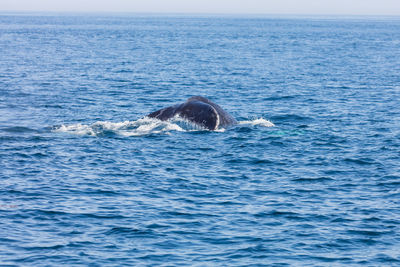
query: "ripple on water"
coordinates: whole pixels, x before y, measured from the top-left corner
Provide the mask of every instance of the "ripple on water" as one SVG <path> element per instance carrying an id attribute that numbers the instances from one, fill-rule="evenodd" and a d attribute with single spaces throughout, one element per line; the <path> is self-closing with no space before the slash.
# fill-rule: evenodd
<path id="1" fill-rule="evenodd" d="M 400 266 L 399 137 L 398 85 L 399 21 L 395 19 L 357 18 L 340 19 L 207 17 L 141 16 L 64 16 L 21 14 L 0 16 L 1 39 L 0 86 L 0 265 L 66 266 L 144 266 L 204 266 L 346 266 Z M 216 131 L 208 131 L 179 118 L 165 122 L 143 117 L 152 111 L 184 100 L 193 95 L 206 95 L 238 119 L 238 125 Z"/>

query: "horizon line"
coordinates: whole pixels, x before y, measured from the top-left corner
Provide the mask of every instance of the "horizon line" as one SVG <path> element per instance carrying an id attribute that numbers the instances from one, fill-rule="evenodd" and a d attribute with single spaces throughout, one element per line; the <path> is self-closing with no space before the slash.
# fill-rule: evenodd
<path id="1" fill-rule="evenodd" d="M 400 19 L 400 14 L 363 14 L 341 13 L 263 13 L 245 12 L 241 13 L 231 12 L 162 12 L 140 11 L 94 11 L 78 10 L 80 11 L 64 10 L 60 11 L 56 10 L 0 10 L 0 14 L 4 13 L 37 14 L 83 14 L 109 14 L 132 15 L 164 15 L 168 16 L 172 15 L 181 16 L 287 16 L 310 17 L 312 16 L 317 17 L 380 17 L 399 17 Z"/>

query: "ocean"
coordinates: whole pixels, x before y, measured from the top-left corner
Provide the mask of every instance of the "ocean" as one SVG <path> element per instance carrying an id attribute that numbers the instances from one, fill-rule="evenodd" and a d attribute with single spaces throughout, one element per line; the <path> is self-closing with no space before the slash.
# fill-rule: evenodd
<path id="1" fill-rule="evenodd" d="M 0 265 L 5 266 L 362 266 L 400 266 L 400 17 L 219 16 L 201 15 L 0 13 Z M 210 132 L 179 118 L 163 122 L 144 117 L 152 111 L 182 102 L 194 95 L 205 96 L 222 107 L 238 120 L 238 125 Z"/>

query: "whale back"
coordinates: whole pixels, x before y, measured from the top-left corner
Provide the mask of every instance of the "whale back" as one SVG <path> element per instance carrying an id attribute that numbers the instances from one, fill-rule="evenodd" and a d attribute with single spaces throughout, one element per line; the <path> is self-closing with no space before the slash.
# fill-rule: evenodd
<path id="1" fill-rule="evenodd" d="M 147 115 L 147 117 L 154 118 L 164 121 L 169 119 L 175 116 L 180 105 L 178 104 L 173 106 L 172 106 L 158 110 Z"/>
<path id="2" fill-rule="evenodd" d="M 232 125 L 237 124 L 237 121 L 228 113 L 218 105 L 215 103 L 204 97 L 200 96 L 193 96 L 187 100 L 187 102 L 196 100 L 199 101 L 206 103 L 212 106 L 217 112 L 219 116 L 219 126 L 225 127 L 228 126 Z"/>
<path id="3" fill-rule="evenodd" d="M 188 101 L 182 104 L 179 108 L 179 116 L 189 120 L 207 129 L 214 130 L 218 128 L 220 119 L 218 114 L 215 108 L 207 103 L 202 102 L 200 101 L 194 100 L 192 101 Z"/>
<path id="4" fill-rule="evenodd" d="M 229 114 L 218 105 L 208 99 L 204 97 L 199 96 L 195 96 L 188 99 L 183 104 L 179 104 L 164 108 L 151 113 L 147 116 L 152 118 L 156 118 L 164 121 L 172 118 L 176 116 L 179 116 L 195 123 L 201 126 L 210 130 L 216 130 L 219 126 L 224 127 L 232 125 L 237 124 L 237 121 Z"/>

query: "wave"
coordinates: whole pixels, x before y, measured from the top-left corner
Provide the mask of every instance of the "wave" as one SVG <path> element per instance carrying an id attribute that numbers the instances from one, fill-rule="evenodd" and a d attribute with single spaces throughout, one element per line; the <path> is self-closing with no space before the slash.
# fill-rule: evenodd
<path id="1" fill-rule="evenodd" d="M 0 131 L 1 131 L 12 133 L 23 133 L 38 132 L 37 130 L 26 127 L 19 126 L 15 126 L 13 127 L 1 128 Z"/>
<path id="2" fill-rule="evenodd" d="M 256 119 L 243 121 L 239 121 L 239 124 L 244 125 L 258 126 L 267 127 L 274 127 L 275 125 L 270 121 L 263 118 L 258 118 Z"/>
<path id="3" fill-rule="evenodd" d="M 53 132 L 92 136 L 104 136 L 117 135 L 129 137 L 134 136 L 143 136 L 153 134 L 169 134 L 174 131 L 183 132 L 210 131 L 189 121 L 178 117 L 173 118 L 167 121 L 163 121 L 152 118 L 145 117 L 134 121 L 115 122 L 103 121 L 98 121 L 92 124 L 87 124 L 89 125 L 79 123 L 75 124 L 54 126 L 52 129 Z M 239 121 L 240 125 L 271 127 L 275 125 L 271 122 L 262 118 L 245 121 Z M 225 132 L 224 128 L 219 129 L 215 131 L 219 132 Z"/>

